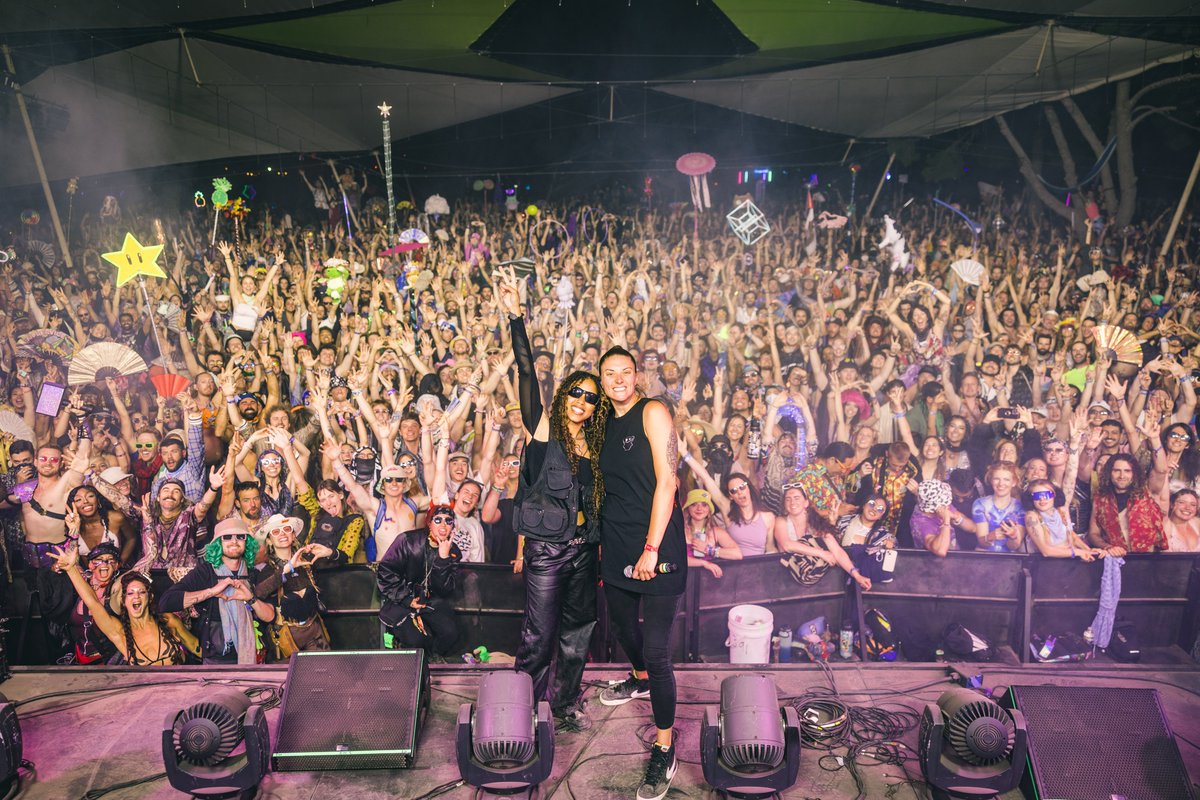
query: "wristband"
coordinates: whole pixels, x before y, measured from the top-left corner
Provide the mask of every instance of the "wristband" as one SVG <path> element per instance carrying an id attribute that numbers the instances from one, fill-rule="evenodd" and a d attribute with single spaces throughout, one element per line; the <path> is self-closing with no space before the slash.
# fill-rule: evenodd
<path id="1" fill-rule="evenodd" d="M 657 553 L 659 552 L 659 547 L 646 543 L 644 546 L 644 551 L 648 552 Z"/>
<path id="2" fill-rule="evenodd" d="M 498 424 L 495 424 L 491 425 L 491 430 L 495 432 L 500 432 L 503 428 L 503 426 Z"/>

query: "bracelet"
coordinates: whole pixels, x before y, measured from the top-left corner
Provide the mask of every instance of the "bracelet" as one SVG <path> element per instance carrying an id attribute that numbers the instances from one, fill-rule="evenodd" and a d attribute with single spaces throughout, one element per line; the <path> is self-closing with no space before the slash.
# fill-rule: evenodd
<path id="1" fill-rule="evenodd" d="M 358 397 L 362 395 L 363 394 L 362 390 L 361 390 L 356 389 L 351 391 L 351 395 L 354 397 Z"/>
<path id="2" fill-rule="evenodd" d="M 906 416 L 907 412 L 902 411 L 900 412 L 893 412 L 894 419 L 898 419 L 902 418 Z"/>
<path id="3" fill-rule="evenodd" d="M 654 553 L 658 553 L 659 549 L 658 547 L 647 543 L 644 546 L 644 551 Z"/>
<path id="4" fill-rule="evenodd" d="M 500 432 L 503 428 L 503 426 L 498 424 L 492 424 L 491 426 L 491 430 L 495 432 Z"/>
<path id="5" fill-rule="evenodd" d="M 227 403 L 226 404 L 231 406 L 235 406 L 237 403 L 236 399 L 228 398 L 226 398 L 225 402 Z"/>
<path id="6" fill-rule="evenodd" d="M 1070 556 L 1072 559 L 1077 558 L 1077 554 L 1075 548 L 1072 546 L 1070 546 L 1070 550 L 1071 556 Z"/>

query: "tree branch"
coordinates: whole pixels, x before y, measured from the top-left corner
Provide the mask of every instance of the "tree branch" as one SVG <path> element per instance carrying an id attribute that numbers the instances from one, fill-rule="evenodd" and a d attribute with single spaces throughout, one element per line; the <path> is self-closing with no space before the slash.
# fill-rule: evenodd
<path id="1" fill-rule="evenodd" d="M 1033 168 L 1031 160 L 1021 144 L 1011 130 L 1003 116 L 997 116 L 995 120 L 1002 134 L 1009 144 L 1018 160 L 1021 174 L 1032 191 L 1045 206 L 1063 219 L 1071 220 L 1072 215 L 1052 193 L 1043 185 Z"/>
<path id="2" fill-rule="evenodd" d="M 1149 84 L 1134 94 L 1130 100 L 1131 106 L 1136 106 L 1141 98 L 1146 94 L 1168 85 L 1193 80 L 1200 79 L 1200 74 L 1189 74 L 1170 77 Z"/>

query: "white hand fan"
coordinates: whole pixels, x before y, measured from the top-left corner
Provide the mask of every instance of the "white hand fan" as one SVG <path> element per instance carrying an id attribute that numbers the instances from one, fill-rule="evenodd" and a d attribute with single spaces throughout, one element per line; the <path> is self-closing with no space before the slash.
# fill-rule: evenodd
<path id="1" fill-rule="evenodd" d="M 11 410 L 0 410 L 0 432 L 12 435 L 15 440 L 24 440 L 34 444 L 36 439 L 33 431 L 21 416 Z"/>
<path id="2" fill-rule="evenodd" d="M 68 370 L 68 383 L 73 386 L 96 382 L 101 382 L 110 377 L 134 375 L 149 369 L 143 358 L 130 348 L 114 342 L 100 342 L 84 348 L 75 355 Z"/>
<path id="3" fill-rule="evenodd" d="M 963 258 L 951 264 L 951 269 L 962 279 L 964 283 L 977 286 L 981 284 L 981 278 L 985 271 L 985 267 L 977 261 L 967 258 Z"/>

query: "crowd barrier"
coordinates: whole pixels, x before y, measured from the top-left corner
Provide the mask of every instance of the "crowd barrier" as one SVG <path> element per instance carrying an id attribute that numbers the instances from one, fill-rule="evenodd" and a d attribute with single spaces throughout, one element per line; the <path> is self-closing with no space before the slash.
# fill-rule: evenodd
<path id="1" fill-rule="evenodd" d="M 900 550 L 893 581 L 864 592 L 833 567 L 815 585 L 803 586 L 794 580 L 777 553 L 720 563 L 724 575 L 717 579 L 704 569 L 693 569 L 673 629 L 674 658 L 679 662 L 727 661 L 727 614 L 734 605 L 757 604 L 772 610 L 776 628 L 786 624 L 796 631 L 807 621 L 823 616 L 835 634 L 847 618 L 861 630 L 863 613 L 873 606 L 898 623 L 906 635 L 935 642 L 949 621 L 957 621 L 988 638 L 995 646 L 1009 646 L 1021 661 L 1028 661 L 1030 635 L 1069 631 L 1082 632 L 1096 614 L 1103 563 L 1047 558 L 1036 555 L 954 552 L 941 559 L 925 551 Z M 1117 615 L 1136 623 L 1144 647 L 1178 647 L 1190 652 L 1200 632 L 1200 557 L 1193 554 L 1127 555 L 1122 572 L 1122 593 Z M 461 632 L 459 646 L 464 653 L 482 645 L 494 652 L 516 653 L 525 598 L 524 578 L 499 565 L 463 565 L 454 601 Z M 375 573 L 368 565 L 316 570 L 327 626 L 338 649 L 367 649 L 381 646 Z M 8 657 L 11 663 L 42 664 L 54 647 L 41 618 L 38 597 L 29 591 L 34 582 L 17 575 L 11 588 L 7 626 Z M 593 661 L 626 661 L 608 626 L 601 590 L 598 622 L 591 649 Z M 156 588 L 166 588 L 166 575 L 154 575 Z"/>

